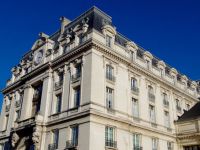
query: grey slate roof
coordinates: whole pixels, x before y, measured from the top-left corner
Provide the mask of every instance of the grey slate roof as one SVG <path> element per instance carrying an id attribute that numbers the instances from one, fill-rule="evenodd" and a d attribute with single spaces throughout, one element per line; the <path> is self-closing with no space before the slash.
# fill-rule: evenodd
<path id="1" fill-rule="evenodd" d="M 180 118 L 176 121 L 179 122 L 184 121 L 188 121 L 194 119 L 196 119 L 200 117 L 200 102 L 196 103 L 189 111 L 185 111 L 183 115 L 179 117 Z"/>

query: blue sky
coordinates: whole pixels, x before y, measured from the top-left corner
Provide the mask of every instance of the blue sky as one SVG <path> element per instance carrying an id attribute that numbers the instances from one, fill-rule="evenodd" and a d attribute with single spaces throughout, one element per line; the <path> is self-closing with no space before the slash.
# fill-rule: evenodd
<path id="1" fill-rule="evenodd" d="M 44 32 L 50 35 L 60 27 L 59 17 L 64 16 L 72 20 L 91 7 L 95 5 L 107 13 L 112 16 L 114 25 L 116 26 L 118 31 L 148 50 L 158 57 L 188 76 L 194 80 L 200 79 L 200 60 L 199 62 L 200 48 L 200 1 L 196 0 L 146 0 L 125 0 L 121 1 L 111 0 L 49 0 L 22 0 L 18 1 L 14 0 L 0 1 L 0 53 L 0 89 L 4 88 L 6 80 L 10 78 L 10 70 L 13 66 L 18 64 L 20 59 L 31 47 L 34 42 L 37 38 L 39 32 Z M 3 98 L 0 94 L 0 105 Z"/>

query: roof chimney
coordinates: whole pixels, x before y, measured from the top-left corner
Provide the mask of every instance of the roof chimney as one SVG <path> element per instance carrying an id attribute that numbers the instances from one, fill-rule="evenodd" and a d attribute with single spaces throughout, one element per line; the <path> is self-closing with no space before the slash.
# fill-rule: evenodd
<path id="1" fill-rule="evenodd" d="M 68 19 L 62 16 L 60 19 L 61 23 L 61 34 L 65 33 L 64 32 L 65 26 L 69 24 L 71 21 Z"/>

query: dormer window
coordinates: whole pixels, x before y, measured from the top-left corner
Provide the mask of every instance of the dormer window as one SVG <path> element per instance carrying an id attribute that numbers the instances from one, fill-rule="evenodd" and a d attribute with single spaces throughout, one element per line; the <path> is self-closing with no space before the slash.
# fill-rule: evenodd
<path id="1" fill-rule="evenodd" d="M 112 37 L 108 35 L 106 35 L 106 46 L 111 47 L 111 45 Z"/>
<path id="2" fill-rule="evenodd" d="M 150 61 L 148 60 L 146 60 L 146 65 L 148 70 L 150 70 Z"/>

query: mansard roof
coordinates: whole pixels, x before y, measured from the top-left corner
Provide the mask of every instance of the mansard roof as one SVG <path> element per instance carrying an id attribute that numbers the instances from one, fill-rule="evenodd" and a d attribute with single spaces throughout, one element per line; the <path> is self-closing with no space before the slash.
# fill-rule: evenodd
<path id="1" fill-rule="evenodd" d="M 179 118 L 177 121 L 177 122 L 188 121 L 195 119 L 200 118 L 200 102 L 196 103 L 190 110 L 183 112 L 185 113 L 181 116 Z"/>
<path id="2" fill-rule="evenodd" d="M 117 28 L 113 25 L 112 21 L 112 17 L 111 17 L 96 7 L 94 6 L 87 11 L 85 12 L 65 26 L 64 31 L 65 32 L 61 33 L 61 30 L 59 30 L 47 38 L 55 42 L 54 49 L 57 49 L 59 46 L 59 39 L 62 35 L 63 37 L 70 33 L 72 34 L 72 37 L 74 33 L 70 31 L 76 30 L 74 29 L 78 28 L 76 27 L 84 23 L 84 21 L 87 21 L 88 27 L 88 32 L 94 29 L 101 33 L 102 33 L 102 30 L 103 26 L 108 25 L 112 26 L 113 28 Z M 115 43 L 116 43 L 124 47 L 126 46 L 126 43 L 132 41 L 118 32 L 117 33 L 115 36 Z M 147 51 L 144 49 L 140 46 L 136 44 L 138 48 L 137 51 L 137 56 L 143 59 L 143 54 Z M 160 59 L 155 56 L 153 56 L 152 63 L 152 65 L 156 67 Z M 171 66 L 166 63 L 165 72 L 168 74 L 170 71 Z M 32 52 L 28 52 L 25 56 L 24 54 L 24 59 L 30 53 Z M 178 73 L 181 75 L 182 75 L 180 72 Z M 189 80 L 188 81 L 189 83 Z"/>

